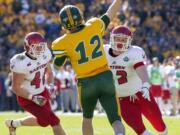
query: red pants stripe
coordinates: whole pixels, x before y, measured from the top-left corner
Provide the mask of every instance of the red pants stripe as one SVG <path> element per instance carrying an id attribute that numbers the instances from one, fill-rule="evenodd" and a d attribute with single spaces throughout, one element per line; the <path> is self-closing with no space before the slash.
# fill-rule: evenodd
<path id="1" fill-rule="evenodd" d="M 130 100 L 130 97 L 127 97 L 119 98 L 120 107 L 121 109 L 121 113 L 122 117 L 124 120 L 138 135 L 142 134 L 145 130 L 146 129 L 142 119 L 142 114 L 146 117 L 155 129 L 160 132 L 164 131 L 166 127 L 164 122 L 163 121 L 162 116 L 157 104 L 156 103 L 152 95 L 150 94 L 151 101 L 146 100 L 148 99 L 143 98 L 141 93 L 139 92 L 137 93 L 136 94 L 137 98 L 134 102 Z"/>

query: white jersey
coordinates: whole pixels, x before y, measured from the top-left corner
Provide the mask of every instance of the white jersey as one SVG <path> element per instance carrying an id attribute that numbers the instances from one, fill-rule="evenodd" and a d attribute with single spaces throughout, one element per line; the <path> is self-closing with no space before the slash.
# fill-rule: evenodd
<path id="1" fill-rule="evenodd" d="M 118 97 L 124 97 L 134 95 L 138 91 L 140 90 L 142 86 L 142 82 L 135 70 L 135 68 L 140 67 L 138 66 L 144 65 L 145 57 L 146 59 L 145 52 L 141 48 L 136 46 L 132 46 L 126 51 L 120 55 L 115 57 L 113 57 L 110 53 L 112 50 L 109 45 L 105 45 L 104 48 L 108 62 L 109 67 L 110 65 L 111 70 L 113 73 L 115 83 L 116 91 Z"/>
<path id="2" fill-rule="evenodd" d="M 167 77 L 167 81 L 169 85 L 169 88 L 175 88 L 176 87 L 176 83 L 175 79 L 176 75 L 175 67 L 170 65 L 167 65 L 165 68 L 165 73 Z"/>
<path id="3" fill-rule="evenodd" d="M 29 57 L 25 54 L 25 52 L 18 54 L 17 54 L 11 58 L 10 63 L 10 68 L 12 72 L 21 73 L 21 74 L 25 74 L 25 79 L 23 82 L 23 86 L 29 93 L 34 94 L 38 94 L 43 92 L 45 88 L 45 76 L 46 68 L 48 63 L 51 59 L 52 57 L 51 53 L 49 49 L 47 49 L 44 54 L 44 55 L 40 57 L 36 60 L 34 60 Z"/>
<path id="4" fill-rule="evenodd" d="M 70 85 L 71 81 L 71 74 L 68 72 L 64 70 L 60 71 L 59 71 L 56 76 L 56 78 L 60 80 L 61 85 L 61 89 L 65 89 L 69 88 L 71 84 Z"/>
<path id="5" fill-rule="evenodd" d="M 72 85 L 75 86 L 76 86 L 76 76 L 74 70 L 72 70 L 71 69 L 70 74 L 72 81 Z"/>

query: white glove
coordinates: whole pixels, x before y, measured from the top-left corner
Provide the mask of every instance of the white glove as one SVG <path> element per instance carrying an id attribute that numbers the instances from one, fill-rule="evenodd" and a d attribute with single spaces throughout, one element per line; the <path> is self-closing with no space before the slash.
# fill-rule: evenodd
<path id="1" fill-rule="evenodd" d="M 47 88 L 50 94 L 50 97 L 53 99 L 57 98 L 56 97 L 56 95 L 54 87 L 55 87 L 53 83 L 52 83 L 48 85 Z"/>
<path id="2" fill-rule="evenodd" d="M 47 100 L 46 98 L 40 95 L 29 95 L 28 99 L 32 100 L 33 102 L 40 106 L 42 106 L 46 104 Z"/>
<path id="3" fill-rule="evenodd" d="M 150 84 L 148 82 L 144 82 L 146 83 L 143 83 L 142 88 L 141 87 L 142 96 L 146 99 L 150 101 L 150 97 L 149 92 Z"/>

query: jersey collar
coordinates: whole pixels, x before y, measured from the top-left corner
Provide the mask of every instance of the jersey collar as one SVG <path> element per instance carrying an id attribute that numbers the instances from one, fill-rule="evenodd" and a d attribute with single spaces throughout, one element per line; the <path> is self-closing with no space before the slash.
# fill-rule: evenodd
<path id="1" fill-rule="evenodd" d="M 25 51 L 25 55 L 32 60 L 37 60 L 37 58 L 34 58 L 31 56 L 26 52 Z"/>

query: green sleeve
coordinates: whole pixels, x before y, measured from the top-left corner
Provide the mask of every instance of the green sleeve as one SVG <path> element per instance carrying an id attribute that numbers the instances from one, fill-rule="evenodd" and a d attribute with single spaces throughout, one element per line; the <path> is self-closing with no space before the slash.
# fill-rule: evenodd
<path id="1" fill-rule="evenodd" d="M 105 26 L 105 28 L 106 30 L 108 26 L 110 22 L 110 21 L 109 17 L 106 15 L 104 15 L 99 18 L 104 22 Z"/>
<path id="2" fill-rule="evenodd" d="M 54 67 L 59 68 L 60 67 L 65 63 L 67 56 L 57 57 L 57 56 L 54 58 L 53 65 L 54 63 Z"/>

